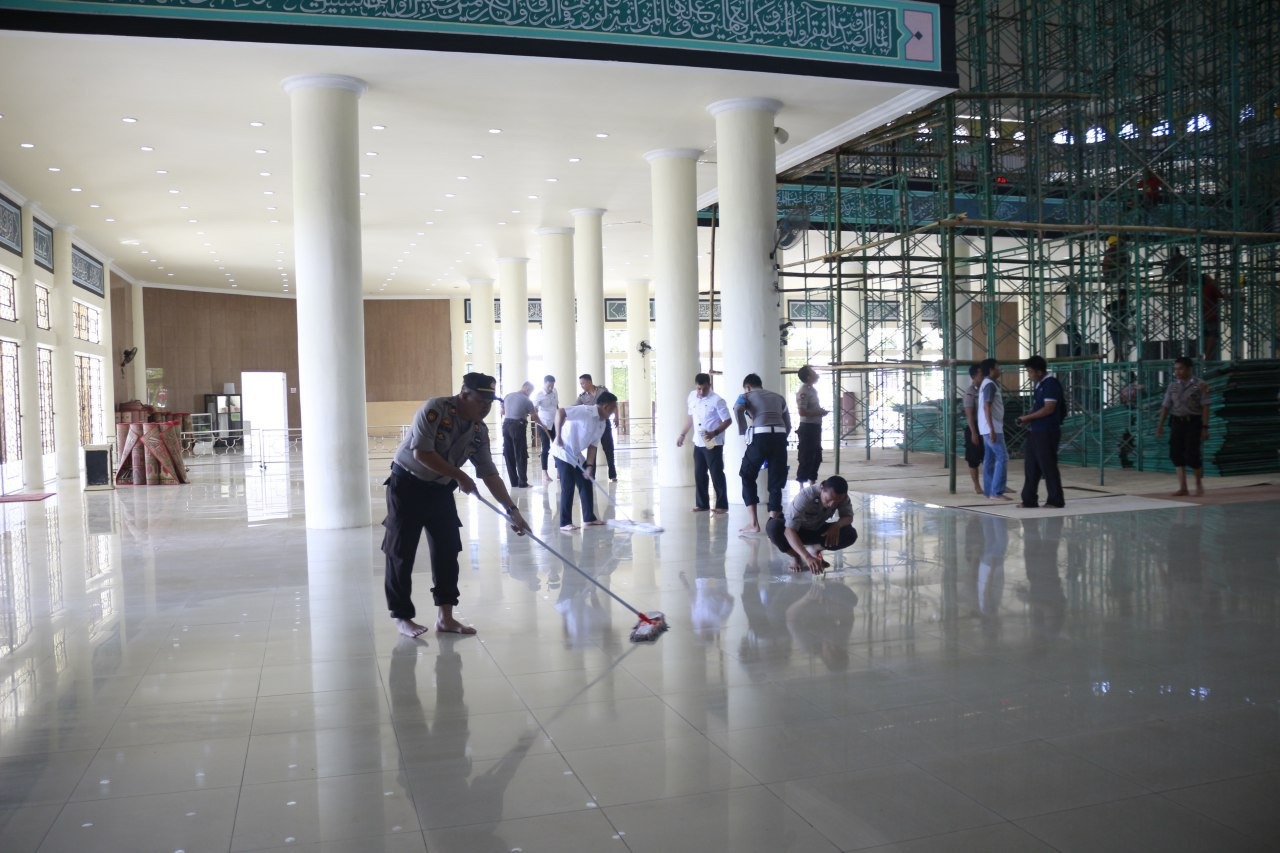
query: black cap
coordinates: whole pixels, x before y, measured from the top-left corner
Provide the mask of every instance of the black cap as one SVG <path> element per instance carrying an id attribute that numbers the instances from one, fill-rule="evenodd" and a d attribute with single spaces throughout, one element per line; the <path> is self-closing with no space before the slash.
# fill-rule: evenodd
<path id="1" fill-rule="evenodd" d="M 462 385 L 467 389 L 489 400 L 494 400 L 496 396 L 496 381 L 494 377 L 482 373 L 472 372 L 464 375 Z"/>

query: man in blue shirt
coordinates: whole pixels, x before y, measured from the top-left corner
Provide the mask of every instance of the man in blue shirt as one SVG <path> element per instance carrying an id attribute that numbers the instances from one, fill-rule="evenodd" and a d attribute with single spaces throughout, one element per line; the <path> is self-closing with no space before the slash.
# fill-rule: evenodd
<path id="1" fill-rule="evenodd" d="M 1041 478 L 1045 481 L 1047 492 L 1046 506 L 1063 507 L 1065 503 L 1058 465 L 1058 449 L 1060 438 L 1060 427 L 1064 403 L 1063 390 L 1058 380 L 1048 372 L 1046 360 L 1042 356 L 1034 355 L 1023 362 L 1034 385 L 1033 411 L 1018 418 L 1017 423 L 1028 426 L 1028 434 L 1024 448 L 1025 478 L 1021 496 L 1021 507 L 1034 508 L 1039 505 L 1038 490 Z"/>

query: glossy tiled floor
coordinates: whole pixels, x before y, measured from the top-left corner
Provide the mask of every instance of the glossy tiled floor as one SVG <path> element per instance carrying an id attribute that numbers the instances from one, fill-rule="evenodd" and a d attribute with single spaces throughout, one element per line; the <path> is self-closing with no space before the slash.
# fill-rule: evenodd
<path id="1" fill-rule="evenodd" d="M 71 487 L 44 503 L 5 504 L 0 617 L 0 851 L 77 851 L 503 851 L 1161 850 L 1272 850 L 1280 831 L 1274 793 L 1280 780 L 1280 514 L 1272 503 L 1013 520 L 891 499 L 854 496 L 860 540 L 827 577 L 788 576 L 766 542 L 740 539 L 741 508 L 720 519 L 687 513 L 691 492 L 653 490 L 643 458 L 626 464 L 613 490 L 623 512 L 664 525 L 661 536 L 632 536 L 604 527 L 571 537 L 555 532 L 554 485 L 521 496 L 538 531 L 625 599 L 666 612 L 673 629 L 653 647 L 626 642 L 633 618 L 528 540 L 508 538 L 489 509 L 464 498 L 463 615 L 481 628 L 478 638 L 398 639 L 382 605 L 379 528 L 325 534 L 304 529 L 298 470 L 224 463 L 197 468 L 193 485 L 84 494 Z"/>

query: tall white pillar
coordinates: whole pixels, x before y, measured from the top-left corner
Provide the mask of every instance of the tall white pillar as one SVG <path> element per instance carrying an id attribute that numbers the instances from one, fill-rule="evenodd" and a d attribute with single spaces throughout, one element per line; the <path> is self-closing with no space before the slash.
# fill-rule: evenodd
<path id="1" fill-rule="evenodd" d="M 554 376 L 563 401 L 570 401 L 576 397 L 577 377 L 582 371 L 576 370 L 575 321 L 573 275 L 573 228 L 561 227 L 546 227 L 537 230 L 540 241 L 540 260 L 544 349 L 547 371 Z"/>
<path id="2" fill-rule="evenodd" d="M 456 297 L 449 300 L 450 306 L 450 328 L 452 367 L 448 393 L 455 393 L 460 386 L 462 376 L 469 371 L 468 366 L 471 357 L 466 353 L 465 336 L 468 326 L 465 319 L 465 303 L 463 297 Z M 439 396 L 434 393 L 427 396 Z"/>
<path id="3" fill-rule="evenodd" d="M 577 303 L 576 343 L 578 372 L 591 374 L 596 384 L 609 385 L 605 369 L 602 221 L 605 210 L 598 208 L 580 208 L 570 211 L 574 218 L 574 287 Z"/>
<path id="4" fill-rule="evenodd" d="M 74 227 L 62 226 L 54 229 L 54 285 L 50 294 L 50 312 L 51 330 L 58 340 L 53 355 L 55 454 L 56 474 L 59 479 L 79 478 L 80 472 L 80 452 L 79 417 L 75 368 L 75 347 L 72 290 L 72 252 Z"/>
<path id="5" fill-rule="evenodd" d="M 628 344 L 628 394 L 629 414 L 631 419 L 645 421 L 651 417 L 652 401 L 651 382 L 656 363 L 655 352 L 647 350 L 643 355 L 641 351 L 643 343 L 652 346 L 649 324 L 649 279 L 633 279 L 628 282 L 626 295 Z M 636 428 L 632 425 L 633 437 Z"/>
<path id="6" fill-rule="evenodd" d="M 742 98 L 715 102 L 707 107 L 716 120 L 717 172 L 720 220 L 717 251 L 722 288 L 723 348 L 723 375 L 716 384 L 719 393 L 731 403 L 741 391 L 743 377 L 752 372 L 760 376 L 766 389 L 781 392 L 781 364 L 774 263 L 770 256 L 775 242 L 776 217 L 776 166 L 774 119 L 782 104 L 774 99 Z M 737 472 L 745 446 L 732 427 L 725 448 L 725 471 Z"/>
<path id="7" fill-rule="evenodd" d="M 533 381 L 536 388 L 542 384 L 530 375 L 528 352 L 528 299 L 527 272 L 528 258 L 519 257 L 498 258 L 498 286 L 502 310 L 501 338 L 502 342 L 502 386 L 504 394 L 519 390 L 525 381 Z"/>
<path id="8" fill-rule="evenodd" d="M 133 339 L 129 346 L 138 348 L 135 357 L 128 367 L 132 371 L 135 399 L 147 403 L 146 348 L 144 300 L 144 288 L 140 285 L 130 285 L 133 289 L 130 302 L 133 333 Z"/>
<path id="9" fill-rule="evenodd" d="M 22 415 L 20 425 L 23 485 L 26 490 L 33 491 L 42 490 L 45 478 L 43 469 L 39 398 L 36 309 L 36 268 L 34 246 L 34 207 L 29 204 L 22 207 L 22 245 L 27 248 L 22 257 L 22 269 L 16 295 L 16 308 L 22 340 L 19 350 L 19 404 Z"/>
<path id="10" fill-rule="evenodd" d="M 652 266 L 655 307 L 654 355 L 656 412 L 655 437 L 658 449 L 658 483 L 663 486 L 687 486 L 693 483 L 691 451 L 675 447 L 687 416 L 686 398 L 698 369 L 698 299 L 696 162 L 700 152 L 689 147 L 650 151 L 644 155 L 651 165 L 652 227 L 653 237 Z"/>
<path id="11" fill-rule="evenodd" d="M 357 528 L 371 524 L 367 426 L 359 181 L 358 100 L 367 88 L 363 81 L 339 75 L 317 74 L 291 77 L 282 83 L 291 100 L 294 230 L 297 302 L 300 403 L 303 439 L 304 489 L 307 527 L 315 529 Z"/>
<path id="12" fill-rule="evenodd" d="M 111 297 L 112 279 L 111 258 L 102 258 L 105 296 L 103 301 L 100 337 L 103 354 L 103 380 L 102 384 L 104 436 L 106 443 L 115 443 L 115 407 L 116 391 L 115 386 L 118 375 L 116 367 L 121 348 L 115 342 L 113 331 L 113 309 Z"/>
<path id="13" fill-rule="evenodd" d="M 496 371 L 494 305 L 494 280 L 486 277 L 474 277 L 468 279 L 471 296 L 471 324 L 473 341 L 472 360 L 474 370 L 492 376 Z"/>

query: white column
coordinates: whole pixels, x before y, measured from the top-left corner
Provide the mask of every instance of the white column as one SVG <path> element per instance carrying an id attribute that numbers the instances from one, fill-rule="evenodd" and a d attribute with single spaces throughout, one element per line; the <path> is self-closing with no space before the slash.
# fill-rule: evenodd
<path id="1" fill-rule="evenodd" d="M 605 371 L 602 218 L 606 210 L 597 208 L 580 208 L 570 211 L 574 218 L 574 287 L 577 303 L 576 343 L 578 372 L 591 374 L 596 384 L 609 385 Z"/>
<path id="2" fill-rule="evenodd" d="M 475 371 L 491 375 L 495 374 L 496 362 L 494 347 L 495 341 L 494 302 L 494 279 L 483 277 L 474 277 L 467 280 L 471 295 L 471 324 L 473 339 L 472 363 Z"/>
<path id="3" fill-rule="evenodd" d="M 22 244 L 28 249 L 23 253 L 21 275 L 16 294 L 16 307 L 22 339 L 19 349 L 19 403 L 22 414 L 20 427 L 23 483 L 27 491 L 43 490 L 44 478 L 39 408 L 36 307 L 36 268 L 34 246 L 34 207 L 29 204 L 22 207 Z"/>
<path id="4" fill-rule="evenodd" d="M 723 373 L 715 387 L 731 403 L 741 391 L 743 377 L 752 372 L 760 375 L 766 389 L 781 392 L 781 365 L 774 263 L 770 256 L 776 238 L 776 166 L 774 118 L 782 103 L 766 98 L 742 98 L 714 102 L 707 109 L 716 119 L 717 170 L 720 219 L 717 253 L 723 287 Z M 725 450 L 726 472 L 737 472 L 746 446 L 731 427 Z"/>
<path id="5" fill-rule="evenodd" d="M 367 88 L 361 80 L 337 75 L 315 74 L 288 78 L 283 85 L 291 100 L 294 228 L 299 354 L 299 380 L 307 528 L 336 529 L 368 526 L 371 522 L 367 436 L 360 202 L 358 180 L 358 100 Z"/>
<path id="6" fill-rule="evenodd" d="M 628 380 L 628 395 L 629 413 L 632 420 L 645 421 L 651 417 L 652 401 L 651 382 L 656 363 L 656 353 L 651 351 L 641 354 L 642 342 L 652 346 L 649 324 L 649 279 L 632 279 L 627 284 Z M 631 427 L 634 442 L 636 426 Z"/>
<path id="7" fill-rule="evenodd" d="M 456 297 L 449 300 L 450 304 L 450 327 L 452 366 L 450 381 L 450 393 L 454 393 L 460 386 L 462 377 L 468 370 L 467 365 L 470 359 L 466 352 L 465 335 L 469 327 L 465 320 L 465 303 L 463 297 Z"/>
<path id="8" fill-rule="evenodd" d="M 572 255 L 573 229 L 564 227 L 539 228 L 543 334 L 547 372 L 555 377 L 563 402 L 576 398 L 577 377 L 582 371 L 576 370 L 575 320 Z"/>
<path id="9" fill-rule="evenodd" d="M 121 347 L 117 346 L 113 333 L 113 310 L 111 297 L 112 281 L 111 258 L 102 258 L 105 296 L 101 313 L 100 332 L 101 347 L 105 351 L 103 355 L 103 418 L 105 443 L 115 444 L 115 385 L 118 375 L 118 361 Z"/>
<path id="10" fill-rule="evenodd" d="M 130 305 L 133 331 L 133 341 L 128 345 L 137 348 L 137 352 L 129 367 L 132 372 L 135 394 L 135 398 L 145 403 L 147 399 L 146 354 L 147 353 L 145 328 L 144 299 L 144 289 L 141 285 L 135 286 L 131 285 L 132 289 Z"/>
<path id="11" fill-rule="evenodd" d="M 688 486 L 693 482 L 691 451 L 675 447 L 687 415 L 686 399 L 698 369 L 698 299 L 696 162 L 700 152 L 690 147 L 650 151 L 644 155 L 651 165 L 651 181 L 653 236 L 652 266 L 655 306 L 654 352 L 656 413 L 655 438 L 658 449 L 658 484 L 671 487 Z"/>
<path id="12" fill-rule="evenodd" d="M 79 417 L 74 353 L 75 347 L 72 295 L 72 242 L 73 227 L 63 226 L 54 229 L 54 285 L 50 294 L 50 310 L 51 330 L 58 341 L 53 356 L 55 452 L 56 474 L 59 479 L 79 478 L 80 473 L 80 454 Z"/>
<path id="13" fill-rule="evenodd" d="M 534 381 L 530 374 L 528 352 L 528 299 L 527 272 L 528 258 L 518 257 L 498 258 L 498 286 L 502 310 L 501 336 L 502 340 L 503 394 L 519 390 L 525 381 Z M 535 380 L 535 387 L 540 386 L 541 382 Z"/>

